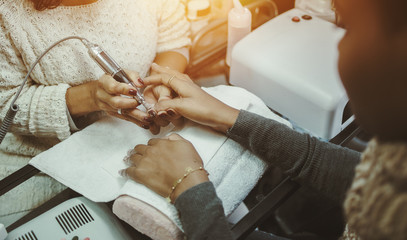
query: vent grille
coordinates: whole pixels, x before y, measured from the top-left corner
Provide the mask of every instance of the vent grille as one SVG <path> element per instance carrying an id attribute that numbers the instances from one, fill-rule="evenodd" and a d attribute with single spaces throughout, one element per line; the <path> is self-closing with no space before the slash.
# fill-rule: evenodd
<path id="1" fill-rule="evenodd" d="M 24 234 L 17 238 L 14 239 L 17 240 L 38 240 L 38 239 L 33 231 L 29 231 L 31 232 L 26 232 L 28 233 Z"/>
<path id="2" fill-rule="evenodd" d="M 75 206 L 55 217 L 57 222 L 61 227 L 66 235 L 86 224 L 94 221 L 94 219 L 84 204 L 83 203 Z"/>

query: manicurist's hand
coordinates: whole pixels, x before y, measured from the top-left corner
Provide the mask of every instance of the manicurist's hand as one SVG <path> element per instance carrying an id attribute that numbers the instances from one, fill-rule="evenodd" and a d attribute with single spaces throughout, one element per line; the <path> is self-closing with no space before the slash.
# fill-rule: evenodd
<path id="1" fill-rule="evenodd" d="M 94 81 L 77 86 L 69 88 L 66 94 L 66 102 L 71 115 L 74 117 L 84 115 L 91 112 L 100 111 L 104 111 L 111 115 L 134 123 L 146 129 L 148 129 L 154 124 L 150 116 L 146 113 L 138 109 L 139 103 L 132 97 L 136 95 L 136 89 L 127 84 L 118 82 L 110 76 L 105 74 L 96 81 Z M 139 74 L 136 72 L 127 70 L 126 72 L 133 81 L 137 87 L 143 87 L 142 81 L 139 80 Z M 129 97 L 122 96 L 124 95 Z"/>
<path id="2" fill-rule="evenodd" d="M 121 175 L 128 177 L 146 186 L 160 195 L 164 197 L 170 197 L 171 202 L 175 202 L 179 195 L 188 189 L 200 183 L 208 181 L 208 177 L 205 170 L 197 170 L 204 166 L 202 160 L 191 143 L 176 134 L 173 134 L 168 137 L 160 139 L 157 138 L 149 140 L 148 145 L 137 145 L 134 149 L 129 157 L 125 158 L 126 162 L 130 167 L 120 172 Z M 174 190 L 172 190 L 175 181 L 182 178 L 188 171 L 187 169 L 191 169 L 196 171 L 191 172 L 177 184 Z"/>
<path id="3" fill-rule="evenodd" d="M 170 99 L 164 99 L 155 104 L 155 108 L 157 112 L 164 111 L 169 112 L 173 111 L 191 120 L 204 125 L 209 126 L 219 131 L 224 132 L 228 129 L 233 126 L 237 118 L 239 111 L 227 105 L 208 94 L 197 85 L 186 75 L 170 69 L 153 64 L 152 69 L 157 73 L 144 79 L 144 83 L 146 86 L 151 85 L 165 85 L 174 91 L 177 97 Z"/>
<path id="4" fill-rule="evenodd" d="M 164 85 L 149 85 L 151 86 L 146 86 L 143 93 L 146 100 L 150 103 L 154 105 L 161 101 L 167 100 L 171 100 L 173 98 L 173 94 L 172 90 L 168 87 Z M 150 131 L 154 134 L 158 134 L 160 131 L 160 127 L 166 127 L 171 121 L 175 125 L 181 125 L 183 122 L 182 116 L 181 116 L 174 111 L 171 110 L 167 111 L 156 111 L 157 113 L 155 118 L 153 118 L 155 124 L 150 127 Z M 153 70 L 150 76 L 157 74 Z"/>

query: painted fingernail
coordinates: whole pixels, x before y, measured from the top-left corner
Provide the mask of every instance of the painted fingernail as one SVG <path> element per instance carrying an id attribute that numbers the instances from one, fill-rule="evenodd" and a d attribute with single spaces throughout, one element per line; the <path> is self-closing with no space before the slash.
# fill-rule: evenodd
<path id="1" fill-rule="evenodd" d="M 136 96 L 137 95 L 137 91 L 133 89 L 130 89 L 129 92 L 130 95 Z"/>
<path id="2" fill-rule="evenodd" d="M 295 22 L 300 22 L 300 18 L 296 16 L 292 18 L 292 21 Z"/>
<path id="3" fill-rule="evenodd" d="M 301 17 L 305 20 L 311 20 L 312 18 L 312 16 L 308 15 L 304 15 Z"/>
<path id="4" fill-rule="evenodd" d="M 140 84 L 143 85 L 145 84 L 144 81 L 140 78 L 137 79 Z"/>
<path id="5" fill-rule="evenodd" d="M 149 123 L 153 122 L 153 119 L 150 117 L 144 117 L 143 120 Z"/>
<path id="6" fill-rule="evenodd" d="M 151 117 L 155 118 L 153 117 L 156 117 L 157 114 L 155 110 L 154 109 L 150 109 L 149 111 L 148 109 L 148 113 Z"/>
<path id="7" fill-rule="evenodd" d="M 170 109 L 168 110 L 167 111 L 168 115 L 172 117 L 174 117 L 176 114 L 174 110 Z"/>
<path id="8" fill-rule="evenodd" d="M 127 178 L 128 176 L 126 172 L 126 169 L 121 169 L 123 170 L 119 170 L 118 173 L 120 176 Z"/>
<path id="9" fill-rule="evenodd" d="M 148 125 L 143 124 L 142 127 L 143 128 L 147 130 L 151 127 Z"/>
<path id="10" fill-rule="evenodd" d="M 166 112 L 162 112 L 158 114 L 159 117 L 165 119 L 169 117 L 167 113 Z"/>

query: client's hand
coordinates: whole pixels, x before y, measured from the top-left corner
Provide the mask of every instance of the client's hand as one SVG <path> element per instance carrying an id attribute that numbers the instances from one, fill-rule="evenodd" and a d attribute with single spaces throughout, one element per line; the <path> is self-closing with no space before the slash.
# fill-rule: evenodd
<path id="1" fill-rule="evenodd" d="M 173 203 L 181 193 L 190 188 L 200 183 L 208 181 L 208 176 L 204 170 L 197 170 L 204 166 L 202 160 L 191 143 L 176 134 L 173 134 L 168 137 L 160 139 L 157 138 L 149 140 L 148 145 L 136 145 L 130 158 L 126 158 L 127 164 L 132 166 L 120 172 L 121 175 L 129 177 L 151 189 L 163 197 L 169 197 Z M 172 188 L 175 181 L 182 178 L 187 171 L 187 167 L 195 171 L 189 173 L 180 183 L 179 182 L 173 192 Z"/>
<path id="2" fill-rule="evenodd" d="M 172 89 L 177 95 L 179 96 L 173 99 L 165 99 L 158 102 L 155 106 L 156 112 L 165 111 L 169 112 L 173 111 L 191 120 L 211 127 L 219 131 L 224 132 L 228 129 L 233 126 L 237 118 L 239 111 L 223 103 L 205 92 L 198 86 L 186 75 L 173 70 L 169 69 L 153 64 L 152 68 L 157 74 L 144 79 L 145 86 L 162 84 Z"/>
<path id="3" fill-rule="evenodd" d="M 133 97 L 136 93 L 136 89 L 127 84 L 118 82 L 108 75 L 103 75 L 99 80 L 93 81 L 69 88 L 66 93 L 66 103 L 71 116 L 78 117 L 93 112 L 100 111 L 104 111 L 111 115 L 130 121 L 146 129 L 154 129 L 156 128 L 152 119 L 148 114 L 136 108 L 139 104 Z M 138 73 L 131 71 L 126 71 L 137 87 L 143 87 L 143 83 L 139 79 Z M 123 97 L 123 95 L 127 95 L 129 97 Z"/>
<path id="4" fill-rule="evenodd" d="M 137 91 L 136 89 L 125 83 L 118 82 L 110 76 L 105 74 L 99 79 L 95 89 L 94 90 L 94 100 L 99 109 L 106 112 L 111 115 L 134 123 L 143 128 L 148 129 L 153 125 L 152 129 L 155 129 L 154 123 L 148 114 L 138 109 L 139 103 L 132 97 L 136 95 Z M 138 73 L 133 71 L 126 70 L 126 72 L 133 81 L 137 87 L 143 87 L 143 82 L 141 81 Z M 122 96 L 126 95 L 130 97 Z"/>

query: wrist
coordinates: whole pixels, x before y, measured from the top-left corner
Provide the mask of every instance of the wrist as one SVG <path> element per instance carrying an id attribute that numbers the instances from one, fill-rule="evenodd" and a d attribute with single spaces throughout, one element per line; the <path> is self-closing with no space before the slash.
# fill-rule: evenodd
<path id="1" fill-rule="evenodd" d="M 174 203 L 177 198 L 183 193 L 189 189 L 201 183 L 209 181 L 208 175 L 206 171 L 202 171 L 197 171 L 190 174 L 181 182 L 180 182 L 174 190 L 170 197 L 172 202 Z"/>
<path id="2" fill-rule="evenodd" d="M 228 108 L 223 111 L 219 112 L 221 115 L 217 117 L 218 121 L 214 129 L 223 133 L 226 133 L 228 129 L 230 129 L 235 123 L 238 117 L 240 111 L 234 108 L 228 106 Z"/>
<path id="3" fill-rule="evenodd" d="M 96 103 L 95 99 L 95 95 L 97 86 L 97 81 L 94 81 L 72 87 L 67 89 L 66 96 L 66 103 L 71 116 L 79 116 L 84 115 L 91 112 L 99 111 L 100 109 Z"/>

